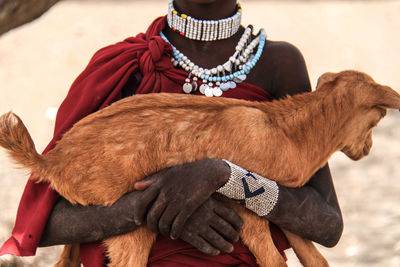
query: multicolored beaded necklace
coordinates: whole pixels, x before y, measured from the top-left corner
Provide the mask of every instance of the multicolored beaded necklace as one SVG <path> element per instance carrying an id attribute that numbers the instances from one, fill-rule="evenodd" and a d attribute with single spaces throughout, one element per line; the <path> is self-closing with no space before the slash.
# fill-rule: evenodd
<path id="1" fill-rule="evenodd" d="M 175 9 L 173 4 L 173 0 L 169 0 L 169 8 L 168 12 L 167 19 L 168 24 L 171 29 L 177 32 L 181 35 L 186 37 L 190 39 L 204 41 L 212 41 L 224 39 L 228 38 L 232 36 L 239 30 L 240 26 L 241 16 L 241 7 L 239 3 L 237 3 L 236 8 L 236 13 L 231 17 L 219 20 L 199 20 L 187 15 L 187 14 L 180 13 Z"/>

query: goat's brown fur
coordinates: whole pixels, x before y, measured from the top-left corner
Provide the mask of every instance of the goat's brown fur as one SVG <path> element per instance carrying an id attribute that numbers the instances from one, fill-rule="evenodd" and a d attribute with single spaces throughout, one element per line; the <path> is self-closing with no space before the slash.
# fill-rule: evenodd
<path id="1" fill-rule="evenodd" d="M 133 96 L 122 100 L 79 121 L 66 133 L 53 150 L 43 156 L 37 153 L 28 132 L 20 119 L 11 112 L 0 117 L 0 145 L 7 149 L 13 159 L 30 170 L 43 181 L 49 181 L 56 191 L 72 203 L 110 205 L 127 192 L 132 191 L 135 182 L 164 168 L 206 158 L 226 159 L 240 166 L 275 180 L 280 184 L 291 187 L 303 186 L 317 170 L 326 164 L 329 157 L 336 151 L 341 150 L 351 158 L 357 160 L 368 154 L 372 144 L 371 131 L 385 114 L 387 108 L 400 109 L 400 95 L 390 88 L 376 83 L 368 75 L 353 71 L 346 71 L 336 74 L 326 73 L 319 80 L 317 91 L 271 102 L 253 102 L 224 98 L 210 98 L 188 95 L 153 94 Z M 258 217 L 239 205 L 227 200 L 244 220 L 244 227 L 241 232 L 241 238 L 256 257 L 260 266 L 287 266 L 271 240 L 267 220 Z M 143 227 L 133 232 L 105 240 L 112 266 L 145 266 L 155 236 Z M 329 266 L 310 241 L 287 232 L 287 236 L 299 258 L 305 266 Z"/>

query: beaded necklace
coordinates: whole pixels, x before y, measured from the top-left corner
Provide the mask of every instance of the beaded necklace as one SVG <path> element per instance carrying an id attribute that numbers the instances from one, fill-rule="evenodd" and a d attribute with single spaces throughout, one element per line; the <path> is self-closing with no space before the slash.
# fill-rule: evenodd
<path id="1" fill-rule="evenodd" d="M 183 91 L 186 93 L 191 93 L 197 91 L 198 84 L 197 83 L 198 79 L 202 80 L 199 90 L 201 93 L 207 96 L 221 96 L 223 92 L 236 87 L 236 83 L 242 83 L 247 77 L 247 75 L 256 64 L 261 56 L 266 38 L 264 29 L 261 29 L 255 38 L 249 43 L 253 27 L 248 26 L 235 49 L 235 53 L 223 64 L 211 69 L 207 69 L 200 67 L 194 63 L 175 47 L 171 44 L 164 34 L 160 32 L 161 37 L 173 47 L 173 56 L 171 60 L 174 66 L 179 66 L 190 73 L 183 84 Z M 258 45 L 257 51 L 253 55 L 253 50 Z"/>
<path id="2" fill-rule="evenodd" d="M 187 15 L 187 14 L 180 13 L 175 9 L 173 4 L 173 0 L 169 0 L 169 6 L 167 20 L 169 27 L 173 30 L 177 32 L 181 35 L 190 39 L 204 41 L 212 41 L 224 39 L 228 38 L 232 36 L 239 30 L 241 22 L 242 11 L 241 7 L 239 3 L 237 3 L 236 8 L 236 13 L 231 17 L 219 20 L 199 20 Z"/>

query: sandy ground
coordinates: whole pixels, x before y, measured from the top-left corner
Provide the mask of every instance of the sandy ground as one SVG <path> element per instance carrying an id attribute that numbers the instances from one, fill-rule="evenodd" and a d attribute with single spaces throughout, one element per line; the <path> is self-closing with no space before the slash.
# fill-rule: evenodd
<path id="1" fill-rule="evenodd" d="M 105 1 L 95 2 L 63 1 L 38 20 L 0 37 L 0 114 L 11 109 L 23 118 L 38 147 L 41 151 L 51 138 L 54 111 L 59 105 L 73 80 L 85 66 L 93 53 L 99 48 L 144 30 L 154 17 L 166 13 L 167 0 L 161 1 Z M 256 27 L 265 27 L 270 39 L 288 41 L 298 46 L 305 56 L 313 85 L 323 72 L 347 69 L 357 69 L 369 73 L 379 82 L 387 84 L 399 90 L 400 48 L 400 1 L 324 1 L 320 2 L 260 1 L 243 1 L 244 24 L 253 23 Z M 333 266 L 375 266 L 400 267 L 400 167 L 400 112 L 390 112 L 376 130 L 374 138 L 375 145 L 370 156 L 359 162 L 353 162 L 340 154 L 335 154 L 330 163 L 345 222 L 345 228 L 341 242 L 333 249 L 321 249 Z M 28 175 L 13 168 L 10 162 L 0 150 L 0 244 L 10 235 L 19 199 Z M 39 249 L 39 257 L 18 259 L 8 256 L 0 257 L 0 266 L 17 266 L 11 263 L 18 261 L 21 266 L 52 266 L 60 248 Z M 294 257 L 290 255 L 289 266 L 299 266 Z"/>

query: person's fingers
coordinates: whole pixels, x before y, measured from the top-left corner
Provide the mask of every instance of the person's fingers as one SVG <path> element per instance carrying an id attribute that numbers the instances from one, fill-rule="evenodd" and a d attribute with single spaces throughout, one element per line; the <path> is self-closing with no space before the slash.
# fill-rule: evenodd
<path id="1" fill-rule="evenodd" d="M 157 175 L 151 175 L 141 180 L 136 182 L 134 185 L 134 189 L 140 191 L 142 191 L 146 189 L 156 181 L 157 177 Z"/>
<path id="2" fill-rule="evenodd" d="M 148 181 L 139 181 L 134 184 L 134 189 L 138 191 L 142 191 L 148 188 L 154 181 L 150 180 Z"/>
<path id="3" fill-rule="evenodd" d="M 237 242 L 239 239 L 239 233 L 233 227 L 233 226 L 222 218 L 215 214 L 210 224 L 215 231 L 219 233 L 226 239 L 231 242 Z"/>
<path id="4" fill-rule="evenodd" d="M 213 256 L 220 254 L 220 251 L 211 245 L 205 240 L 201 237 L 197 235 L 184 231 L 186 232 L 182 233 L 181 239 L 189 243 L 195 247 L 200 251 L 206 254 Z"/>
<path id="5" fill-rule="evenodd" d="M 221 203 L 216 204 L 214 208 L 215 213 L 216 213 L 222 218 L 226 221 L 230 223 L 236 230 L 240 230 L 243 226 L 243 221 L 241 217 L 231 208 L 224 203 L 220 202 Z"/>
<path id="6" fill-rule="evenodd" d="M 185 223 L 192 213 L 185 209 L 176 215 L 176 216 L 171 226 L 170 238 L 174 239 L 178 238 L 181 234 L 183 230 Z"/>
<path id="7" fill-rule="evenodd" d="M 163 178 L 163 175 L 171 169 L 171 167 L 168 167 L 158 172 L 148 176 L 141 180 L 136 182 L 134 185 L 134 189 L 140 191 L 144 190 L 154 183 L 158 180 Z"/>
<path id="8" fill-rule="evenodd" d="M 153 203 L 150 209 L 147 214 L 147 227 L 150 231 L 154 233 L 158 233 L 158 224 L 159 220 L 163 213 L 168 203 L 165 198 L 161 195 L 159 194 L 157 198 Z"/>
<path id="9" fill-rule="evenodd" d="M 140 225 L 141 225 L 144 220 L 144 216 L 146 213 L 148 209 L 149 204 L 154 201 L 158 194 L 158 189 L 156 188 L 149 188 L 149 190 L 144 191 L 141 196 L 136 198 L 135 202 L 133 205 L 133 216 L 135 224 Z"/>
<path id="10" fill-rule="evenodd" d="M 158 227 L 161 234 L 165 236 L 170 236 L 171 227 L 172 223 L 178 212 L 178 211 L 175 207 L 174 203 L 169 203 L 169 205 L 167 207 L 164 211 L 158 223 Z"/>
<path id="11" fill-rule="evenodd" d="M 218 249 L 227 253 L 229 253 L 233 251 L 233 245 L 225 240 L 222 236 L 213 229 L 211 228 L 208 229 L 208 230 L 201 233 L 201 235 L 209 244 Z"/>

